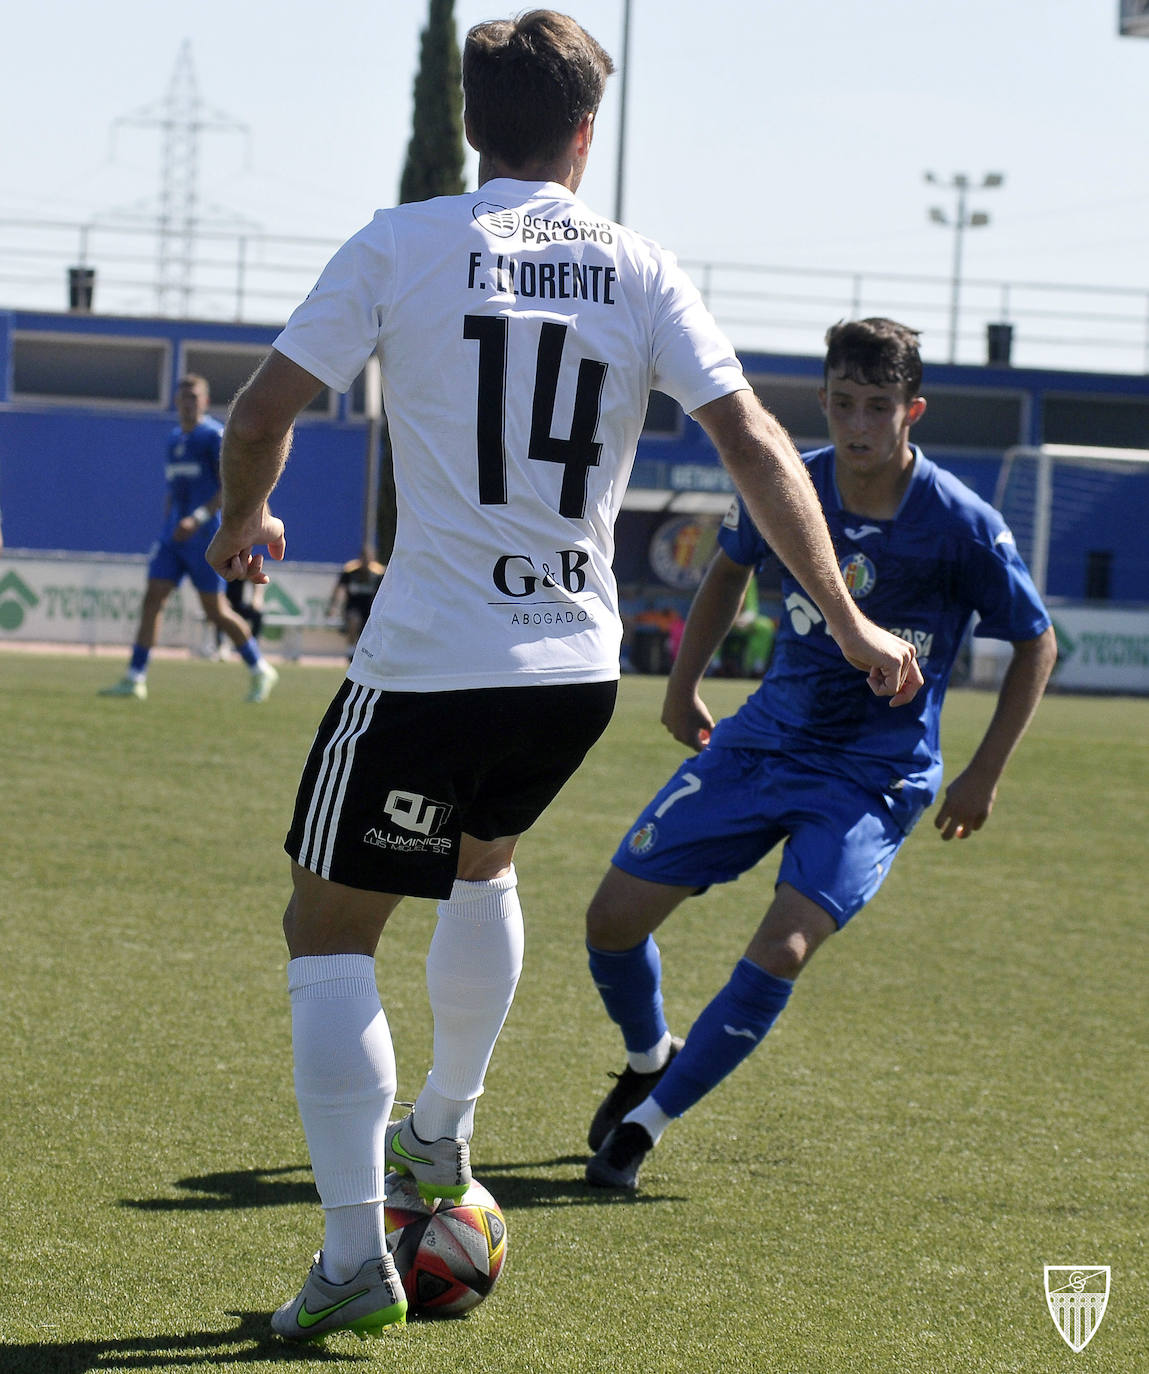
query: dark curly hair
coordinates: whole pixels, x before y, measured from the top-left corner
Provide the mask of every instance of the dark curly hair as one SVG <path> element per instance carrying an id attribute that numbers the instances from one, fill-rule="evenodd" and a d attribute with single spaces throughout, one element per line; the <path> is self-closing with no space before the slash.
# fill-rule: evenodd
<path id="1" fill-rule="evenodd" d="M 923 368 L 918 344 L 919 332 L 895 321 L 880 316 L 854 321 L 842 321 L 829 328 L 825 337 L 827 348 L 824 364 L 824 378 L 828 380 L 831 372 L 842 373 L 853 382 L 871 385 L 900 384 L 906 400 L 910 400 L 919 394 Z"/>

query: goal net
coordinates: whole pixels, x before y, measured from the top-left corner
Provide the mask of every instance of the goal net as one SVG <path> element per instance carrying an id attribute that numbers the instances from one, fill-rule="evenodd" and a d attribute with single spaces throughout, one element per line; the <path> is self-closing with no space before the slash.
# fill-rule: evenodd
<path id="1" fill-rule="evenodd" d="M 1149 516 L 1149 450 L 1053 445 L 1013 448 L 1005 453 L 993 502 L 1008 524 L 1040 593 L 1077 599 L 1116 600 L 1112 583 L 1115 561 L 1146 563 L 1145 527 Z M 1139 575 L 1134 585 L 1149 588 L 1149 581 Z"/>

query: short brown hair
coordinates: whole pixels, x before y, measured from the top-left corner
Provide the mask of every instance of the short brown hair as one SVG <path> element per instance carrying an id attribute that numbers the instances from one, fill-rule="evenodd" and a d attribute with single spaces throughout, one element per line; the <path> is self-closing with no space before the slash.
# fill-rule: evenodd
<path id="1" fill-rule="evenodd" d="M 478 24 L 467 33 L 462 58 L 462 77 L 468 123 L 479 152 L 516 168 L 558 156 L 583 118 L 597 110 L 614 63 L 606 52 L 573 18 L 550 10 L 536 9 L 511 20 L 494 20 Z"/>
<path id="2" fill-rule="evenodd" d="M 829 329 L 825 337 L 827 348 L 824 364 L 824 378 L 828 379 L 831 372 L 842 372 L 852 381 L 866 385 L 900 384 L 908 401 L 919 395 L 923 369 L 918 343 L 919 332 L 885 317 L 872 317 L 861 320 L 839 322 Z"/>
<path id="3" fill-rule="evenodd" d="M 187 388 L 202 390 L 206 399 L 210 401 L 210 387 L 208 381 L 202 375 L 189 373 L 180 377 L 177 384 L 177 391 Z"/>

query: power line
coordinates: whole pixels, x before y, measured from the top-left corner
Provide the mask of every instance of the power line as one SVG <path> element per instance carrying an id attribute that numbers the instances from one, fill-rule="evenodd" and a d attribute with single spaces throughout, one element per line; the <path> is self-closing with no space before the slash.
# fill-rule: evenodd
<path id="1" fill-rule="evenodd" d="M 223 112 L 208 108 L 200 98 L 189 39 L 182 41 L 165 97 L 115 121 L 114 129 L 130 126 L 158 129 L 162 134 L 159 199 L 156 209 L 157 253 L 157 313 L 170 314 L 173 303 L 184 317 L 189 313 L 193 286 L 192 278 L 197 235 L 203 222 L 199 212 L 200 135 L 206 132 L 239 132 L 249 136 L 249 128 Z"/>

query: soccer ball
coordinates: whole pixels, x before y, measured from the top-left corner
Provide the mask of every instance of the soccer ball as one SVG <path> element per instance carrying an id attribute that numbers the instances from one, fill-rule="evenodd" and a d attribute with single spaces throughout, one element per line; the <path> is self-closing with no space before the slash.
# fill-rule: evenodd
<path id="1" fill-rule="evenodd" d="M 459 1316 L 479 1304 L 493 1289 L 505 1262 L 507 1237 L 505 1220 L 497 1202 L 483 1185 L 474 1181 L 460 1200 L 442 1199 L 432 1206 L 419 1195 L 414 1179 L 393 1171 L 387 1175 L 385 1199 L 386 1242 L 403 1283 L 411 1312 L 437 1316 Z"/>

